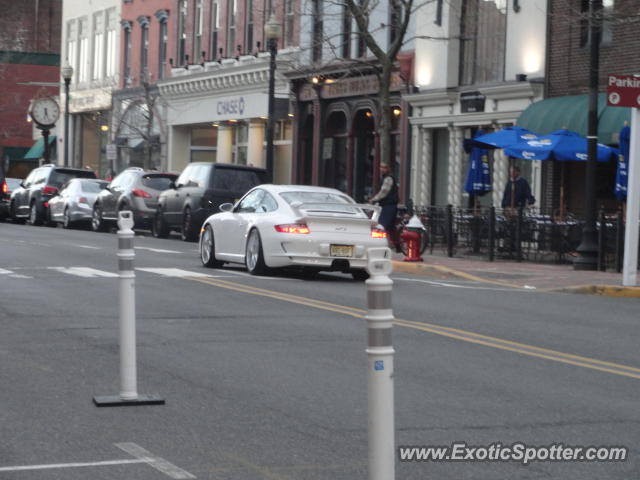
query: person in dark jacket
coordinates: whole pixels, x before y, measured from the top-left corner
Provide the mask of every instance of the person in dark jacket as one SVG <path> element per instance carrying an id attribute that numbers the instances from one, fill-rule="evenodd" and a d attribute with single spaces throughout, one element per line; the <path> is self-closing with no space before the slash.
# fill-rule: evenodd
<path id="1" fill-rule="evenodd" d="M 510 179 L 506 184 L 501 204 L 503 209 L 508 208 L 519 208 L 529 206 L 535 204 L 535 199 L 532 195 L 530 186 L 526 179 L 520 177 L 520 171 L 519 167 L 513 166 L 510 169 Z"/>
<path id="2" fill-rule="evenodd" d="M 392 243 L 396 243 L 395 234 L 395 225 L 397 213 L 398 197 L 398 189 L 396 180 L 391 174 L 391 167 L 387 164 L 380 164 L 381 182 L 381 186 L 379 192 L 370 199 L 368 203 L 377 203 L 381 208 L 381 213 L 378 221 L 386 230 Z"/>

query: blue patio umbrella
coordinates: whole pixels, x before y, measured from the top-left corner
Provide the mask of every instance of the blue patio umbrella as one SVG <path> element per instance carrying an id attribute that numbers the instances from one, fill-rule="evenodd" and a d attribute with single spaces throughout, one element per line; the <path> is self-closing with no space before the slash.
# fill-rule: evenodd
<path id="1" fill-rule="evenodd" d="M 505 148 L 518 143 L 536 139 L 538 135 L 528 130 L 518 126 L 509 126 L 491 133 L 481 135 L 474 137 L 473 144 L 480 147 L 494 149 Z"/>
<path id="2" fill-rule="evenodd" d="M 488 150 L 477 147 L 471 147 L 470 164 L 464 188 L 467 193 L 476 196 L 481 196 L 491 191 L 492 187 L 488 159 Z M 482 130 L 478 130 L 475 135 L 474 139 L 485 134 Z"/>
<path id="3" fill-rule="evenodd" d="M 624 126 L 621 130 L 619 136 L 619 151 L 616 175 L 615 195 L 618 200 L 625 200 L 627 196 L 628 167 L 628 163 L 630 148 L 630 126 Z"/>
<path id="4" fill-rule="evenodd" d="M 537 137 L 505 148 L 505 154 L 511 156 L 523 159 L 532 160 L 544 160 L 553 159 L 559 161 L 586 161 L 588 157 L 587 152 L 587 139 L 579 134 L 565 129 L 555 131 L 550 134 Z M 615 149 L 602 144 L 598 144 L 597 149 L 597 161 L 608 162 L 615 153 Z"/>

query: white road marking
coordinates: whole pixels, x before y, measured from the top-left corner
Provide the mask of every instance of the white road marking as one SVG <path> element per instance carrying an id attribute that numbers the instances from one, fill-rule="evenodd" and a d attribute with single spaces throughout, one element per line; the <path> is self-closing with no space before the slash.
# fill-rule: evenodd
<path id="1" fill-rule="evenodd" d="M 113 273 L 99 270 L 88 267 L 48 267 L 48 269 L 55 270 L 68 274 L 85 278 L 91 278 L 102 277 L 113 278 L 118 277 L 118 274 Z"/>
<path id="2" fill-rule="evenodd" d="M 516 292 L 520 290 L 513 288 L 485 287 L 469 285 L 454 284 L 450 283 L 427 280 L 408 278 L 399 277 L 395 277 L 392 279 L 403 281 L 420 283 L 424 283 L 435 286 L 440 287 L 444 287 L 466 289 L 482 290 L 497 291 L 505 291 Z"/>
<path id="3" fill-rule="evenodd" d="M 135 457 L 146 462 L 152 467 L 170 477 L 176 480 L 189 479 L 195 479 L 196 477 L 190 473 L 172 464 L 166 460 L 153 454 L 136 444 L 131 442 L 126 442 L 124 443 L 116 443 L 115 446 Z"/>
<path id="4" fill-rule="evenodd" d="M 79 248 L 90 249 L 100 250 L 102 248 L 88 245 L 83 245 L 75 244 L 77 245 L 72 245 Z"/>
<path id="5" fill-rule="evenodd" d="M 251 275 L 250 273 L 236 270 L 224 269 L 215 269 L 215 271 L 222 272 L 245 277 L 253 278 L 261 280 L 289 280 L 288 278 L 282 277 L 259 276 Z"/>
<path id="6" fill-rule="evenodd" d="M 11 278 L 22 279 L 32 279 L 33 277 L 25 275 L 19 274 L 11 274 L 7 276 Z"/>
<path id="7" fill-rule="evenodd" d="M 207 274 L 198 272 L 194 272 L 175 268 L 136 268 L 136 270 L 157 274 L 170 277 L 175 277 L 179 278 L 186 277 L 212 277 L 212 275 Z"/>
<path id="8" fill-rule="evenodd" d="M 10 274 L 14 273 L 13 271 L 0 268 L 0 275 L 5 274 Z"/>
<path id="9" fill-rule="evenodd" d="M 141 459 L 125 459 L 121 460 L 106 461 L 92 462 L 73 463 L 55 464 L 32 465 L 22 466 L 18 466 L 0 467 L 0 472 L 20 471 L 31 470 L 38 470 L 55 469 L 68 468 L 87 467 L 106 466 L 148 463 L 148 461 Z"/>
<path id="10" fill-rule="evenodd" d="M 153 252 L 158 253 L 176 253 L 180 254 L 185 252 L 180 251 L 161 249 L 151 248 L 149 247 L 135 246 L 134 249 L 144 250 Z"/>

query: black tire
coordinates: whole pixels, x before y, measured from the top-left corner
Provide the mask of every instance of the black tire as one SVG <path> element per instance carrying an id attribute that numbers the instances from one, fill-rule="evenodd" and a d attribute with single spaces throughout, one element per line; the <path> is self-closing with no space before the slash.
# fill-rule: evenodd
<path id="1" fill-rule="evenodd" d="M 34 226 L 38 226 L 42 225 L 43 222 L 42 213 L 38 211 L 37 204 L 34 200 L 30 205 L 29 216 L 29 223 Z"/>
<path id="2" fill-rule="evenodd" d="M 91 223 L 91 227 L 94 232 L 106 232 L 106 224 L 103 218 L 103 213 L 101 205 L 94 205 Z"/>
<path id="3" fill-rule="evenodd" d="M 65 207 L 63 214 L 63 220 L 62 224 L 64 229 L 70 229 L 74 227 L 75 223 L 71 220 L 68 207 Z"/>
<path id="4" fill-rule="evenodd" d="M 191 210 L 188 206 L 184 211 L 183 216 L 181 232 L 181 237 L 183 241 L 190 242 L 195 242 L 198 238 L 197 226 L 194 225 L 193 218 L 191 212 Z"/>
<path id="5" fill-rule="evenodd" d="M 369 273 L 365 270 L 353 270 L 351 273 L 354 280 L 357 281 L 366 281 L 369 277 Z"/>
<path id="6" fill-rule="evenodd" d="M 200 256 L 202 262 L 205 267 L 212 268 L 222 268 L 223 262 L 217 260 L 215 256 L 215 251 L 214 234 L 210 225 L 207 225 L 201 236 L 199 244 Z"/>
<path id="7" fill-rule="evenodd" d="M 245 248 L 245 264 L 249 273 L 253 275 L 263 275 L 268 273 L 268 268 L 265 263 L 262 245 L 260 235 L 257 229 L 255 228 L 250 231 Z"/>
<path id="8" fill-rule="evenodd" d="M 165 221 L 160 209 L 158 209 L 155 215 L 151 226 L 152 236 L 156 238 L 166 238 L 169 236 L 170 230 Z"/>
<path id="9" fill-rule="evenodd" d="M 10 209 L 12 222 L 16 224 L 24 224 L 26 221 L 26 219 L 21 217 L 17 217 L 16 210 L 15 202 L 11 202 Z"/>

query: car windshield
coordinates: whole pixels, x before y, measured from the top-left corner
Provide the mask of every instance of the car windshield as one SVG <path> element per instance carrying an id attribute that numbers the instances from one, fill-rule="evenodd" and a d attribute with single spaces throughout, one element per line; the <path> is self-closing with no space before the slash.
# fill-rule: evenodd
<path id="1" fill-rule="evenodd" d="M 235 192 L 245 192 L 258 185 L 264 183 L 262 172 L 258 172 L 250 170 L 231 169 L 223 168 L 219 168 L 214 171 L 213 189 L 230 191 Z"/>
<path id="2" fill-rule="evenodd" d="M 279 195 L 289 204 L 299 203 L 304 204 L 304 209 L 310 211 L 332 212 L 356 214 L 362 212 L 359 208 L 346 206 L 354 203 L 352 199 L 345 195 L 329 192 L 299 191 L 294 191 L 290 192 L 283 192 Z M 326 204 L 339 204 L 334 206 Z"/>
<path id="3" fill-rule="evenodd" d="M 81 185 L 82 191 L 88 193 L 98 193 L 106 188 L 107 184 L 106 182 L 82 182 Z"/>
<path id="4" fill-rule="evenodd" d="M 177 177 L 176 175 L 146 175 L 142 177 L 142 184 L 147 187 L 153 189 L 162 191 L 170 188 L 171 183 L 175 181 Z"/>
<path id="5" fill-rule="evenodd" d="M 60 187 L 66 183 L 70 180 L 74 178 L 94 178 L 96 177 L 94 172 L 89 170 L 54 170 L 51 174 L 50 179 L 48 183 L 53 186 Z"/>

